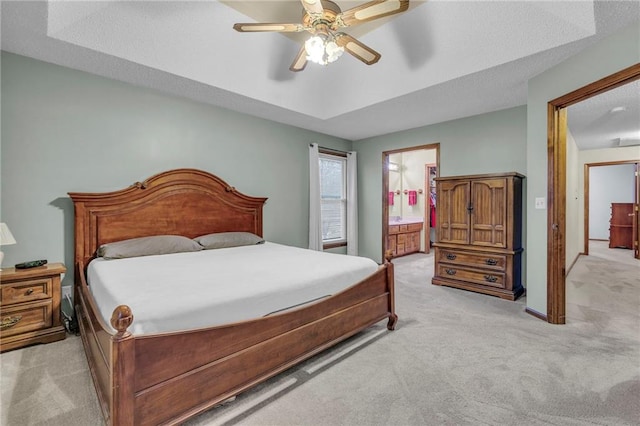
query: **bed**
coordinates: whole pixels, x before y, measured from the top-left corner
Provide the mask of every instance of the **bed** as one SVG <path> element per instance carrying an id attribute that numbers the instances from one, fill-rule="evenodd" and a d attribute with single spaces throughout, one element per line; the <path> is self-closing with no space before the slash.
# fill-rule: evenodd
<path id="1" fill-rule="evenodd" d="M 343 289 L 305 304 L 254 318 L 172 331 L 138 332 L 131 329 L 137 311 L 124 304 L 115 307 L 108 322 L 104 319 L 87 281 L 87 270 L 101 245 L 136 238 L 163 235 L 178 235 L 190 238 L 212 233 L 247 232 L 262 237 L 262 211 L 266 198 L 246 196 L 209 172 L 192 169 L 178 169 L 161 173 L 120 191 L 101 193 L 69 193 L 75 208 L 75 277 L 74 302 L 83 344 L 100 404 L 107 424 L 115 425 L 174 424 L 180 423 L 254 386 L 378 322 L 386 320 L 388 329 L 393 330 L 397 321 L 394 305 L 394 284 L 393 265 L 387 260 L 369 275 Z"/>

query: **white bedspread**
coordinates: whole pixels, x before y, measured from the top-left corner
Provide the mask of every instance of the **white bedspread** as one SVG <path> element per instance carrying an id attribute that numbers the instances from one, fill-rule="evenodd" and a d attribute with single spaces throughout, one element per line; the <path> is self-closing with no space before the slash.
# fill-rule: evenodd
<path id="1" fill-rule="evenodd" d="M 113 260 L 95 259 L 88 266 L 88 284 L 107 325 L 115 307 L 122 304 L 129 306 L 135 318 L 129 331 L 136 335 L 201 328 L 256 318 L 333 294 L 354 284 L 375 272 L 379 266 L 372 260 L 367 258 L 320 252 L 266 242 L 259 245 Z"/>

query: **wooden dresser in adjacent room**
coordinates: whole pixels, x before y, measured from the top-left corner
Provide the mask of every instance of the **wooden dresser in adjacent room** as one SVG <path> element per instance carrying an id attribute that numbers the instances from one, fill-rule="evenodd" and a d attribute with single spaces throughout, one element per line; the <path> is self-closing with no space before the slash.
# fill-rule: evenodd
<path id="1" fill-rule="evenodd" d="M 0 272 L 0 314 L 1 318 L 0 335 L 0 352 L 23 347 L 35 343 L 46 343 L 64 339 L 67 334 L 61 320 L 61 274 L 67 271 L 62 263 L 52 263 L 44 266 L 27 269 L 3 268 Z"/>
<path id="2" fill-rule="evenodd" d="M 633 222 L 634 216 L 633 207 L 633 203 L 612 203 L 611 208 L 609 248 L 620 248 L 633 249 Z"/>
<path id="3" fill-rule="evenodd" d="M 437 206 L 435 265 L 433 284 L 459 288 L 496 296 L 510 300 L 515 300 L 525 292 L 521 282 L 522 244 L 522 188 L 524 176 L 517 173 L 507 173 L 436 178 Z"/>

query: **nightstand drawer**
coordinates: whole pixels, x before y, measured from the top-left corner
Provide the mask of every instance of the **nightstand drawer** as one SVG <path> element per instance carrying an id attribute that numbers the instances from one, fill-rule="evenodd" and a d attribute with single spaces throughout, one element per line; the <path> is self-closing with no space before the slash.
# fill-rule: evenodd
<path id="1" fill-rule="evenodd" d="M 27 332 L 29 332 L 51 327 L 52 323 L 52 300 L 46 300 L 48 301 L 27 303 L 17 306 L 3 308 L 0 320 L 0 337 L 5 337 Z"/>
<path id="2" fill-rule="evenodd" d="M 0 301 L 3 307 L 13 304 L 48 299 L 52 297 L 52 284 L 51 279 L 47 278 L 43 279 L 35 279 L 27 281 L 15 282 L 17 283 L 3 285 L 0 295 Z"/>

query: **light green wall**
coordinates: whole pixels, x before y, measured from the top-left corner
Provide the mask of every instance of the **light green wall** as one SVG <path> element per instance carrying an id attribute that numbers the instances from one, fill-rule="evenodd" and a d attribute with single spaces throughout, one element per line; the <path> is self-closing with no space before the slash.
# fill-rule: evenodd
<path id="1" fill-rule="evenodd" d="M 358 152 L 359 160 L 358 178 L 359 184 L 359 254 L 381 261 L 382 255 L 382 153 L 386 151 L 440 142 L 440 176 L 447 176 L 515 171 L 526 175 L 526 108 L 524 106 L 432 125 L 353 142 L 353 149 Z"/>
<path id="2" fill-rule="evenodd" d="M 547 197 L 547 106 L 550 101 L 628 67 L 640 62 L 640 24 L 636 23 L 572 57 L 553 68 L 531 79 L 528 84 L 526 165 L 527 175 L 527 244 L 525 252 L 527 267 L 526 279 L 527 287 L 527 307 L 545 315 L 547 311 L 547 284 L 546 280 L 547 256 L 547 211 L 534 209 L 534 197 Z"/>
<path id="3" fill-rule="evenodd" d="M 121 189 L 162 171 L 184 167 L 199 168 L 217 175 L 245 194 L 269 197 L 264 212 L 264 232 L 267 240 L 306 248 L 308 239 L 308 143 L 316 142 L 325 147 L 344 150 L 351 149 L 351 142 L 168 95 L 66 68 L 3 52 L 2 56 L 1 143 L 1 220 L 8 224 L 19 244 L 4 247 L 6 265 L 33 259 L 45 259 L 64 262 L 69 270 L 73 270 L 73 208 L 67 192 L 95 192 Z M 70 273 L 64 283 L 71 284 Z"/>

